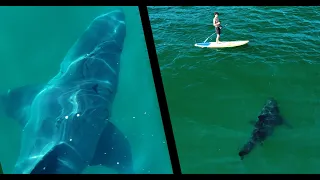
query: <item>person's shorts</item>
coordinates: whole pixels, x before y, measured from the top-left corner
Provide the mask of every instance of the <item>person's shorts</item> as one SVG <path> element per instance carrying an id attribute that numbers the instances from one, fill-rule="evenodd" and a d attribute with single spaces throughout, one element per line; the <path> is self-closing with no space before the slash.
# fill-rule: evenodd
<path id="1" fill-rule="evenodd" d="M 219 27 L 215 27 L 215 30 L 216 34 L 220 35 L 221 33 L 221 28 Z"/>

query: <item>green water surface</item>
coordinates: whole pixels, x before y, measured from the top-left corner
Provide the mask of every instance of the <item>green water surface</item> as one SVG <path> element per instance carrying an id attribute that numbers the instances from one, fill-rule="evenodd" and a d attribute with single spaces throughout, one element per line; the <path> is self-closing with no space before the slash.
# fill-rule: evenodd
<path id="1" fill-rule="evenodd" d="M 162 7 L 148 7 L 151 24 L 160 66 L 181 165 L 183 173 L 320 173 L 320 32 L 320 7 L 210 7 Z M 292 124 L 293 129 L 278 127 L 270 138 L 266 140 L 263 146 L 258 146 L 242 162 L 238 156 L 238 150 L 249 138 L 253 128 L 249 121 L 255 120 L 268 97 L 273 97 L 278 101 L 283 118 Z M 193 46 L 197 42 L 202 42 L 213 33 L 212 18 L 215 11 L 219 11 L 222 28 L 221 41 L 250 40 L 249 44 L 238 48 L 216 49 L 202 49 Z M 214 37 L 210 41 L 216 41 Z"/>

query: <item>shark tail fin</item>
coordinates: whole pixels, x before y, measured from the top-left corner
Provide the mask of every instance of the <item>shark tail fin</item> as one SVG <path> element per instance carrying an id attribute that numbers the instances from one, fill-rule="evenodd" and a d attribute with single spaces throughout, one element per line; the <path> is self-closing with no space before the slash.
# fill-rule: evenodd
<path id="1" fill-rule="evenodd" d="M 100 138 L 94 157 L 90 165 L 92 166 L 99 165 L 103 165 L 106 167 L 111 168 L 115 170 L 120 174 L 135 174 L 133 167 L 133 163 L 131 151 L 131 146 L 127 138 L 115 125 L 110 122 L 104 130 Z"/>

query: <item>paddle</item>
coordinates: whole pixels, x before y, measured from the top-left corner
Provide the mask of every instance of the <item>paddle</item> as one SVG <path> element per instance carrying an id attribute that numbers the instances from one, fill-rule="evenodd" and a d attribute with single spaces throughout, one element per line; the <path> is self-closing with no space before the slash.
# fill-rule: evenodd
<path id="1" fill-rule="evenodd" d="M 215 34 L 215 32 L 209 36 L 203 43 L 204 43 L 211 37 Z"/>

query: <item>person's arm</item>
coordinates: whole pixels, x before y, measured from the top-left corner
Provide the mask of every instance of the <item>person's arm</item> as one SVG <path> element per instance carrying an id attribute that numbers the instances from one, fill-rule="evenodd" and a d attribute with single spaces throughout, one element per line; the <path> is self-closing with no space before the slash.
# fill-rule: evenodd
<path id="1" fill-rule="evenodd" d="M 220 26 L 220 24 L 219 20 L 217 23 L 215 22 L 216 18 L 213 19 L 213 24 L 216 28 L 219 24 Z"/>

